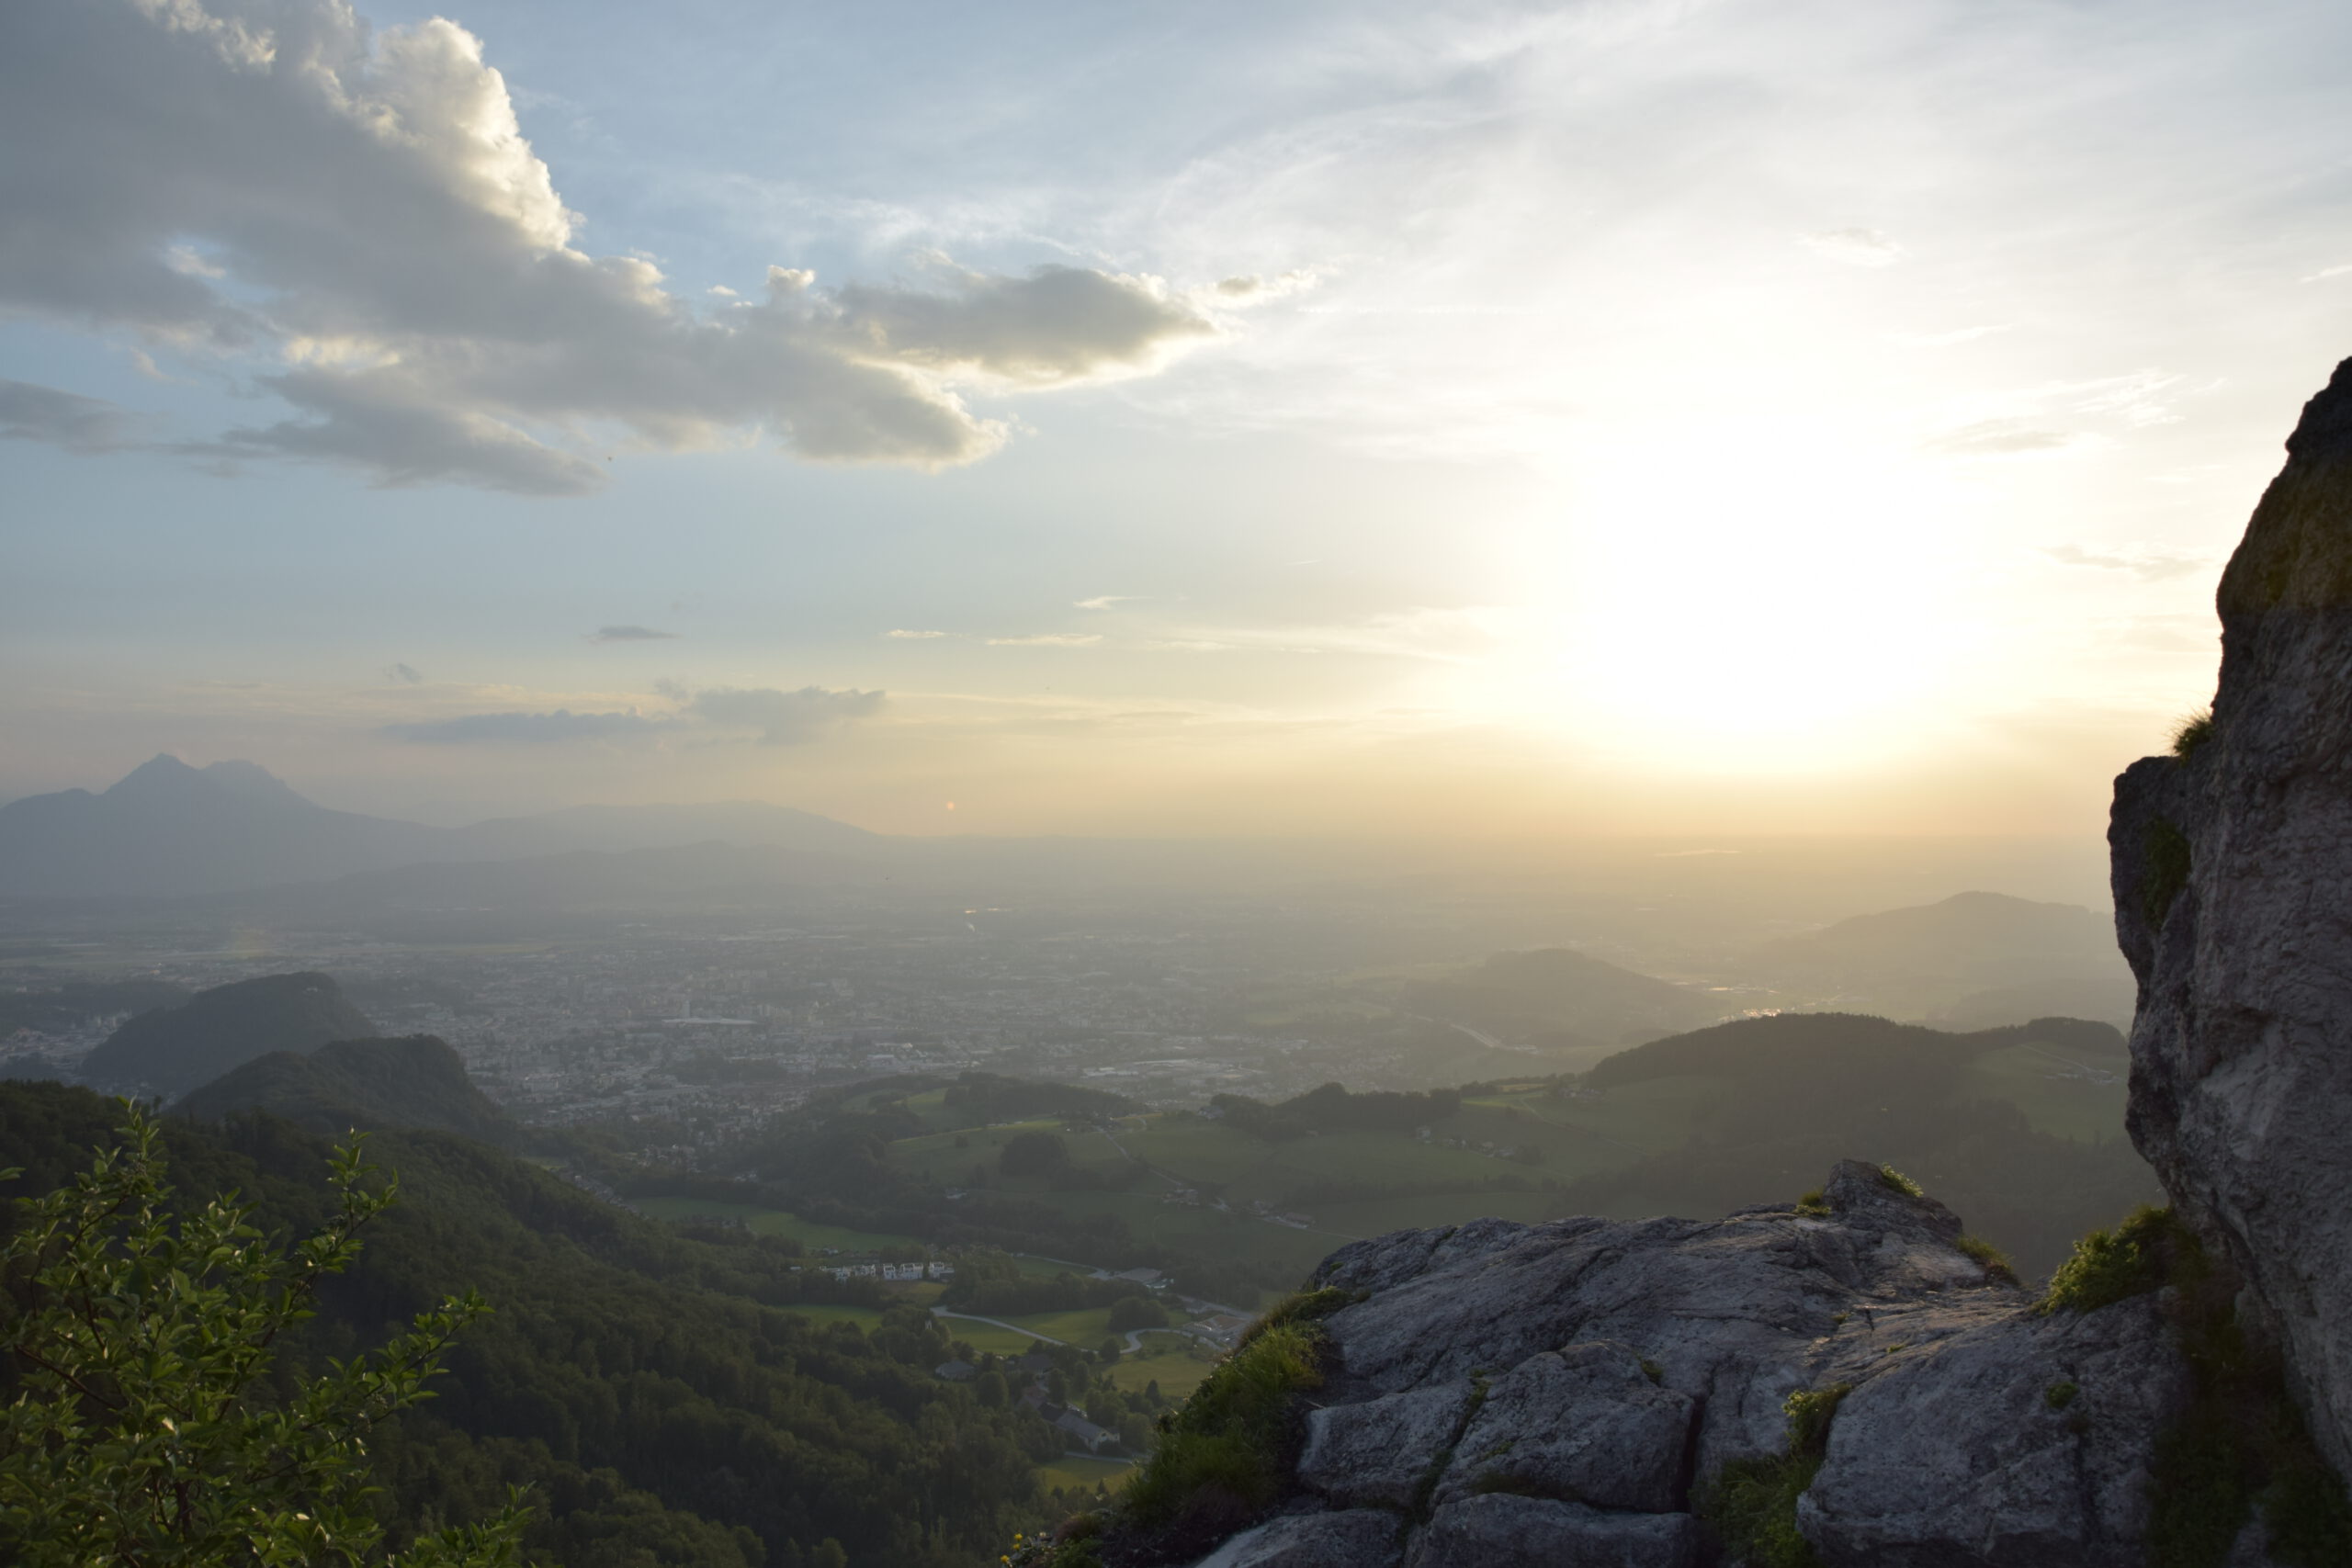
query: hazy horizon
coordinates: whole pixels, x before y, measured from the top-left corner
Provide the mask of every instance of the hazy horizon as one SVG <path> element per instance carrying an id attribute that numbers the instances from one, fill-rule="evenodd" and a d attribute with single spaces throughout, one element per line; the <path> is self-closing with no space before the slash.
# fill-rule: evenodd
<path id="1" fill-rule="evenodd" d="M 763 799 L 895 834 L 1588 839 L 1624 835 L 1985 835 L 2097 847 L 2112 775 L 2210 697 L 2217 651 L 2210 591 L 2302 403 L 2352 344 L 2352 221 L 2335 60 L 2352 37 L 2339 6 L 1622 4 L 954 8 L 911 3 L 822 17 L 718 0 L 671 7 L 98 0 L 0 16 L 0 127 L 21 155 L 0 176 L 0 466 L 12 502 L 0 552 L 0 799 L 110 783 L 154 753 L 257 761 L 325 806 L 447 824 L 578 804 Z"/>

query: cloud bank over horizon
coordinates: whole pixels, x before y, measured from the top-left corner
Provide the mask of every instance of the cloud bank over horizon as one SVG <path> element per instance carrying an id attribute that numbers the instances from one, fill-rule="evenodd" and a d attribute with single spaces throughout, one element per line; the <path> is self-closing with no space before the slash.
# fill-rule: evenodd
<path id="1" fill-rule="evenodd" d="M 808 270 L 772 265 L 758 296 L 692 304 L 643 256 L 591 254 L 575 243 L 583 225 L 520 130 L 508 85 L 470 32 L 441 17 L 377 31 L 339 0 L 88 0 L 88 4 L 9 6 L 0 20 L 0 141 L 39 152 L 0 164 L 0 308 L 180 352 L 291 408 L 290 417 L 238 424 L 203 438 L 139 442 L 131 411 L 68 390 L 13 380 L 0 386 L 0 434 L 94 454 L 140 446 L 219 466 L 259 459 L 318 460 L 357 468 L 381 487 L 451 481 L 544 497 L 597 491 L 615 450 L 694 451 L 771 439 L 799 458 L 934 468 L 977 461 L 1003 445 L 1011 426 L 967 406 L 966 389 L 1038 390 L 1145 372 L 1219 330 L 1204 310 L 1157 278 L 1054 263 L 1004 276 L 921 255 L 915 280 L 821 288 Z"/>
<path id="2" fill-rule="evenodd" d="M 882 690 L 831 689 L 811 685 L 794 690 L 751 688 L 673 689 L 665 693 L 673 705 L 657 709 L 637 708 L 605 711 L 497 711 L 384 725 L 378 733 L 393 740 L 440 746 L 503 745 L 535 746 L 575 741 L 679 739 L 749 740 L 763 746 L 796 746 L 815 742 L 850 724 L 882 711 L 888 698 Z"/>

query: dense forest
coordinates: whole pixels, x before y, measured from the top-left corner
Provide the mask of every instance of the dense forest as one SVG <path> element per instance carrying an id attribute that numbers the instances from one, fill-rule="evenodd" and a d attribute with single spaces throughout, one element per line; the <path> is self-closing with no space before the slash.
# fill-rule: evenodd
<path id="1" fill-rule="evenodd" d="M 2090 1142 L 2037 1131 L 2013 1102 L 1968 1096 L 1962 1072 L 1986 1052 L 2023 1043 L 2041 1044 L 2121 1072 L 2129 1066 L 2121 1035 L 2104 1022 L 2061 1019 L 1958 1034 L 1862 1015 L 1785 1014 L 1737 1021 L 1629 1050 L 1598 1064 L 1578 1087 L 1603 1090 L 1662 1078 L 1704 1076 L 1730 1086 L 1718 1109 L 1693 1127 L 1684 1145 L 1622 1169 L 1583 1179 L 1566 1188 L 1558 1213 L 1622 1213 L 1629 1197 L 1662 1212 L 1703 1216 L 1792 1195 L 1815 1183 L 1838 1158 L 1861 1157 L 1893 1163 L 1960 1213 L 1974 1231 L 1999 1239 L 2028 1274 L 2043 1273 L 2066 1257 L 2074 1238 L 2162 1195 L 2149 1168 L 2121 1134 Z"/>
<path id="2" fill-rule="evenodd" d="M 572 1568 L 817 1568 L 849 1562 L 959 1568 L 992 1562 L 1012 1533 L 1046 1517 L 1031 1464 L 1062 1450 L 1060 1436 L 1029 1410 L 937 1381 L 931 1369 L 955 1351 L 940 1325 L 918 1309 L 890 1314 L 873 1335 L 781 1311 L 796 1303 L 875 1300 L 871 1285 L 797 1269 L 791 1246 L 741 1235 L 686 1236 L 611 1207 L 502 1152 L 447 1134 L 383 1133 L 369 1140 L 369 1157 L 400 1179 L 402 1201 L 370 1232 L 359 1264 L 326 1290 L 321 1314 L 280 1359 L 284 1381 L 384 1339 L 391 1327 L 455 1288 L 480 1288 L 496 1313 L 460 1338 L 432 1403 L 380 1433 L 375 1448 L 387 1487 L 379 1505 L 394 1533 L 487 1516 L 511 1482 L 529 1485 L 535 1508 L 530 1551 Z M 327 1142 L 275 1117 L 245 1114 L 209 1126 L 174 1120 L 166 1130 L 173 1179 L 189 1199 L 235 1188 L 258 1203 L 258 1221 L 273 1231 L 304 1231 L 324 1215 Z M 49 1190 L 86 1166 L 90 1146 L 112 1141 L 113 1104 L 88 1091 L 50 1084 L 0 1083 L 0 1167 L 24 1167 L 9 1195 Z"/>

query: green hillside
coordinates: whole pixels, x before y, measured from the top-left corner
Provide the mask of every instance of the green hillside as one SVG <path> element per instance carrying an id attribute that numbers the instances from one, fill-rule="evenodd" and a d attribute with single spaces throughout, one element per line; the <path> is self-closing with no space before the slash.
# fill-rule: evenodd
<path id="1" fill-rule="evenodd" d="M 1850 1014 L 1785 1014 L 1718 1025 L 1619 1052 L 1585 1075 L 1500 1080 L 1422 1095 L 1351 1094 L 1334 1085 L 1273 1105 L 1222 1095 L 1200 1111 L 1011 1118 L 977 1125 L 969 1098 L 937 1081 L 864 1087 L 792 1115 L 736 1157 L 763 1177 L 758 1201 L 777 1225 L 830 1224 L 911 1242 L 994 1245 L 1117 1269 L 1140 1265 L 1168 1270 L 1192 1293 L 1242 1305 L 1293 1283 L 1343 1242 L 1403 1227 L 1453 1224 L 1490 1213 L 1530 1222 L 1570 1213 L 1710 1215 L 1795 1195 L 1843 1156 L 1882 1160 L 1913 1173 L 2030 1272 L 2054 1268 L 2075 1235 L 2155 1195 L 2154 1178 L 2122 1135 L 2127 1059 L 2120 1034 L 2106 1024 L 2059 1019 L 1962 1035 Z M 1050 1160 L 1008 1157 L 1043 1136 L 1057 1141 Z"/>
<path id="2" fill-rule="evenodd" d="M 521 1129 L 473 1086 L 457 1052 L 435 1036 L 417 1035 L 400 1038 L 333 1042 L 306 1055 L 282 1051 L 254 1059 L 191 1092 L 171 1108 L 175 1115 L 213 1122 L 241 1111 L 265 1111 L 312 1132 L 333 1136 L 353 1129 L 397 1128 L 445 1132 L 509 1147 L 521 1137 Z"/>
<path id="3" fill-rule="evenodd" d="M 333 978 L 322 973 L 309 972 L 267 976 L 202 990 L 182 1004 L 141 1014 L 128 1021 L 86 1057 L 80 1071 L 86 1081 L 108 1087 L 175 1093 L 203 1084 L 255 1057 L 277 1052 L 306 1053 L 330 1042 L 375 1037 L 379 1030 L 349 1002 Z"/>
<path id="4" fill-rule="evenodd" d="M 478 1286 L 497 1311 L 461 1337 L 433 1402 L 381 1431 L 372 1445 L 387 1488 L 380 1508 L 396 1532 L 431 1517 L 457 1523 L 484 1516 L 512 1481 L 532 1488 L 534 1560 L 568 1568 L 803 1568 L 841 1559 L 822 1548 L 836 1540 L 850 1562 L 978 1568 L 1046 1515 L 1033 1465 L 1059 1459 L 1059 1437 L 1022 1408 L 994 1408 L 931 1375 L 952 1341 L 919 1306 L 876 1310 L 872 1328 L 799 1316 L 794 1306 L 884 1305 L 873 1286 L 802 1269 L 795 1247 L 743 1234 L 700 1240 L 617 1210 L 512 1156 L 448 1134 L 382 1133 L 370 1139 L 370 1156 L 400 1177 L 401 1203 L 371 1231 L 360 1263 L 324 1294 L 322 1312 L 284 1357 L 290 1375 L 381 1340 L 392 1324 L 460 1286 Z M 258 1222 L 275 1232 L 310 1227 L 322 1213 L 326 1143 L 276 1118 L 239 1115 L 218 1126 L 166 1122 L 172 1177 L 191 1198 L 234 1186 L 260 1203 Z M 89 1145 L 107 1139 L 113 1108 L 95 1093 L 51 1084 L 0 1084 L 0 1165 L 28 1168 L 6 1192 L 42 1191 L 86 1164 Z"/>

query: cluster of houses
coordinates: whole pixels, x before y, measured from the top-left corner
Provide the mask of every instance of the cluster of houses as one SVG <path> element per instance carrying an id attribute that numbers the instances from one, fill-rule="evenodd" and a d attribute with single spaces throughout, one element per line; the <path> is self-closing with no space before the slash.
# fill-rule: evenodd
<path id="1" fill-rule="evenodd" d="M 1053 1358 L 1042 1351 L 1033 1351 L 1002 1363 L 1009 1382 L 1026 1377 L 1027 1382 L 1017 1397 L 1021 1403 L 1050 1422 L 1077 1450 L 1094 1455 L 1119 1447 L 1118 1434 L 1089 1421 L 1078 1408 L 1053 1401 L 1044 1382 L 1054 1366 Z M 959 1359 L 948 1361 L 934 1369 L 937 1376 L 948 1382 L 967 1382 L 977 1375 L 978 1368 Z"/>
<path id="2" fill-rule="evenodd" d="M 886 1282 L 917 1282 L 952 1280 L 956 1274 L 953 1265 L 944 1261 L 895 1263 L 858 1263 L 820 1266 L 821 1271 L 838 1280 L 872 1279 Z"/>

